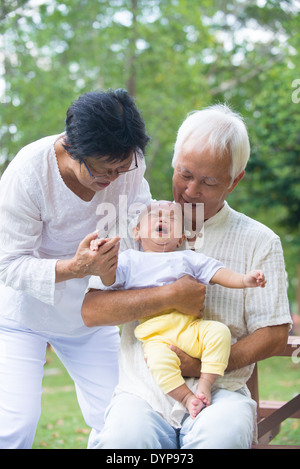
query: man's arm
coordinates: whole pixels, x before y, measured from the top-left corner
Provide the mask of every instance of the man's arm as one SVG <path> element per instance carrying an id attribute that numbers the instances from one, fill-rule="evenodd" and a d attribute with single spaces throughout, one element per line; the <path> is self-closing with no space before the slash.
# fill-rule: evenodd
<path id="1" fill-rule="evenodd" d="M 226 371 L 231 371 L 246 366 L 273 356 L 283 351 L 287 343 L 289 330 L 289 324 L 284 324 L 282 325 L 265 327 L 257 330 L 251 334 L 232 345 L 228 366 Z"/>
<path id="2" fill-rule="evenodd" d="M 191 277 L 185 276 L 169 285 L 144 289 L 132 290 L 110 291 L 90 290 L 85 296 L 82 307 L 82 317 L 85 324 L 89 327 L 109 325 L 117 325 L 136 320 L 165 311 L 171 308 L 176 309 L 184 314 L 193 315 L 200 317 L 202 316 L 206 287 Z"/>
<path id="3" fill-rule="evenodd" d="M 265 327 L 257 330 L 251 334 L 232 345 L 228 366 L 226 371 L 232 371 L 270 357 L 280 353 L 284 350 L 287 343 L 289 330 L 289 324 L 285 324 L 281 325 Z M 200 360 L 190 357 L 177 347 L 171 345 L 171 349 L 176 352 L 180 359 L 182 375 L 186 377 L 199 377 L 201 365 Z"/>

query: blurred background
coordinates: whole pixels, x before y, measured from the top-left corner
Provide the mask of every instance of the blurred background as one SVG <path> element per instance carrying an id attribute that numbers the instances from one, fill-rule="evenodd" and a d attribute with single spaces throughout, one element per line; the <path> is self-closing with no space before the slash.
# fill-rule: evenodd
<path id="1" fill-rule="evenodd" d="M 147 176 L 154 198 L 172 198 L 171 180 L 172 174 L 171 162 L 177 129 L 189 112 L 219 102 L 226 102 L 245 118 L 251 140 L 251 156 L 245 177 L 228 199 L 232 207 L 264 223 L 280 235 L 284 249 L 289 286 L 290 305 L 296 325 L 300 315 L 300 241 L 299 237 L 300 197 L 300 1 L 294 0 L 96 0 L 0 0 L 0 175 L 22 146 L 42 137 L 63 131 L 66 111 L 71 102 L 84 92 L 97 89 L 126 88 L 135 98 L 145 120 L 148 132 L 152 139 L 146 154 Z"/>

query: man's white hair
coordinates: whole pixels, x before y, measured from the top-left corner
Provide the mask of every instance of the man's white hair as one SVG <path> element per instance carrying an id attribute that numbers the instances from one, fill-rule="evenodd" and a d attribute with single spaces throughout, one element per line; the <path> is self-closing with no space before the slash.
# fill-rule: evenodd
<path id="1" fill-rule="evenodd" d="M 178 130 L 177 138 L 175 144 L 172 166 L 174 167 L 178 156 L 182 149 L 182 147 L 188 139 L 192 137 L 201 150 L 209 149 L 212 155 L 215 155 L 221 158 L 229 154 L 232 159 L 231 174 L 232 182 L 246 167 L 250 154 L 250 145 L 247 130 L 242 118 L 239 114 L 233 111 L 226 104 L 216 104 L 199 111 L 195 111 L 189 114 Z"/>

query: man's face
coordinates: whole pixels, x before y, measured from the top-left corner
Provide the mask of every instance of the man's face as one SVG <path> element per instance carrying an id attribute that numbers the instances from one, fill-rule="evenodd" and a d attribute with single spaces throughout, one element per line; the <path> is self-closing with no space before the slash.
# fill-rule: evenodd
<path id="1" fill-rule="evenodd" d="M 175 202 L 179 202 L 184 210 L 184 203 L 194 204 L 199 203 L 204 203 L 204 220 L 212 217 L 223 207 L 225 199 L 228 193 L 232 192 L 234 188 L 242 177 L 243 173 L 232 183 L 230 174 L 231 164 L 231 157 L 228 155 L 222 158 L 212 155 L 208 149 L 201 149 L 192 136 L 184 144 L 175 164 L 173 179 L 173 194 Z"/>

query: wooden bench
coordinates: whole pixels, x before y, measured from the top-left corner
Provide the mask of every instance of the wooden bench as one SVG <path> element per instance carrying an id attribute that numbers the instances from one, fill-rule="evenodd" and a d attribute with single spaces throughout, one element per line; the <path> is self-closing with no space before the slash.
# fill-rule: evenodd
<path id="1" fill-rule="evenodd" d="M 289 446 L 285 445 L 269 445 L 270 441 L 279 433 L 281 423 L 288 418 L 300 418 L 300 393 L 288 402 L 267 401 L 259 400 L 258 367 L 256 363 L 252 376 L 247 384 L 253 398 L 257 403 L 258 440 L 258 444 L 252 446 L 253 449 L 300 449 L 300 440 L 298 445 Z M 277 356 L 295 357 L 295 360 L 300 360 L 300 336 L 290 336 L 286 348 L 284 352 Z"/>

